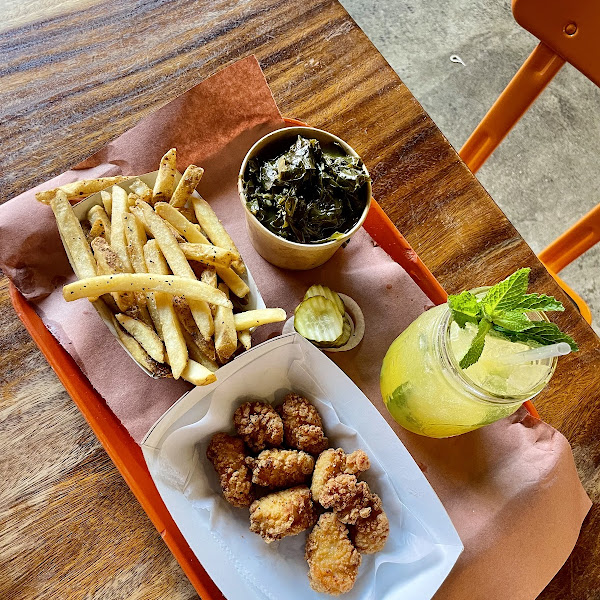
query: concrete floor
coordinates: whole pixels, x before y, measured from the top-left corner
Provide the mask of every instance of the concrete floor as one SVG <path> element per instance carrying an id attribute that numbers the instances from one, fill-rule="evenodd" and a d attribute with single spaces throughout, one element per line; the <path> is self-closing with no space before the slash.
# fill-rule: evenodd
<path id="1" fill-rule="evenodd" d="M 435 0 L 340 0 L 344 6 L 384 56 L 455 148 L 459 149 L 537 43 L 536 39 L 513 20 L 509 0 L 452 0 L 446 3 Z M 560 72 L 478 173 L 481 182 L 535 252 L 539 251 L 600 202 L 600 173 L 598 167 L 600 148 L 600 89 L 567 63 Z M 597 332 L 600 322 L 600 243 L 565 269 L 561 275 L 591 306 Z M 452 55 L 459 55 L 466 66 L 449 61 Z"/>

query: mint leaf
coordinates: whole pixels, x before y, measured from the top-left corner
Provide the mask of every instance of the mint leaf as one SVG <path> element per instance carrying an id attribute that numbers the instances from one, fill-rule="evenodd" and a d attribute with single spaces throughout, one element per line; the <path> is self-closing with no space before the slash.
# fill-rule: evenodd
<path id="1" fill-rule="evenodd" d="M 569 336 L 561 331 L 556 324 L 542 321 L 531 322 L 531 327 L 523 331 L 517 332 L 495 325 L 494 328 L 499 333 L 514 342 L 533 343 L 543 346 L 560 342 L 564 342 L 568 343 L 572 351 L 576 352 L 579 349 L 577 343 Z"/>
<path id="2" fill-rule="evenodd" d="M 481 304 L 484 315 L 491 319 L 494 314 L 500 311 L 511 310 L 522 301 L 527 291 L 530 268 L 522 268 L 504 280 L 490 288 L 482 300 Z"/>
<path id="3" fill-rule="evenodd" d="M 464 328 L 467 322 L 474 323 L 476 326 L 479 322 L 479 318 L 475 317 L 459 312 L 453 311 L 453 320 L 458 324 L 460 328 Z"/>
<path id="4" fill-rule="evenodd" d="M 479 303 L 474 295 L 468 291 L 464 291 L 458 295 L 450 295 L 448 298 L 448 304 L 452 311 L 454 321 L 462 328 L 464 328 L 466 323 L 469 322 L 478 323 L 481 311 Z"/>
<path id="5" fill-rule="evenodd" d="M 476 316 L 479 314 L 480 310 L 479 304 L 477 298 L 470 291 L 464 291 L 458 295 L 448 295 L 448 303 L 451 309 L 459 311 L 469 315 Z"/>
<path id="6" fill-rule="evenodd" d="M 504 311 L 494 315 L 492 321 L 493 323 L 513 332 L 519 332 L 526 330 L 532 326 L 532 321 L 523 313 L 517 310 L 511 311 Z"/>
<path id="7" fill-rule="evenodd" d="M 562 303 L 554 298 L 549 296 L 536 294 L 526 294 L 516 306 L 511 310 L 530 311 L 536 310 L 541 311 L 564 311 L 564 307 Z"/>
<path id="8" fill-rule="evenodd" d="M 477 333 L 473 340 L 469 349 L 465 355 L 460 361 L 459 365 L 462 369 L 466 369 L 477 362 L 482 354 L 485 342 L 485 336 L 492 327 L 492 323 L 486 319 L 482 319 L 479 324 Z"/>

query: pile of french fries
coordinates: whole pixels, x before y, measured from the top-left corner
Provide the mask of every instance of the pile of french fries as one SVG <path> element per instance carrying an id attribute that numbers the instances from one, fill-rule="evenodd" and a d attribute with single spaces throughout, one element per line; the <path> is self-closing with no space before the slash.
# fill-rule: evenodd
<path id="1" fill-rule="evenodd" d="M 37 200 L 51 206 L 78 281 L 64 286 L 63 294 L 67 302 L 87 297 L 101 315 L 112 323 L 123 345 L 139 364 L 155 376 L 182 378 L 196 385 L 205 385 L 216 381 L 215 372 L 239 352 L 251 348 L 251 327 L 286 320 L 285 310 L 277 308 L 244 311 L 250 289 L 243 278 L 246 268 L 237 248 L 208 203 L 193 193 L 203 174 L 202 168 L 190 164 L 176 186 L 176 149 L 172 148 L 162 157 L 153 190 L 138 177 L 128 182 L 130 193 L 117 184 L 132 177 L 110 177 L 76 182 L 36 194 Z M 89 209 L 86 220 L 80 223 L 70 203 L 99 192 L 103 201 Z"/>

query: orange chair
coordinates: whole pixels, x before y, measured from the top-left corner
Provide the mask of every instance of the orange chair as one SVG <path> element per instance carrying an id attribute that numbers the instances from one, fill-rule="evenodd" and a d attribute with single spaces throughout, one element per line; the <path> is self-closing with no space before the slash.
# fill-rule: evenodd
<path id="1" fill-rule="evenodd" d="M 541 41 L 519 70 L 464 145 L 459 154 L 465 163 L 475 173 L 492 153 L 565 63 L 569 62 L 600 87 L 600 51 L 598 47 L 600 36 L 600 0 L 512 0 L 513 15 L 518 23 Z M 573 300 L 588 323 L 591 323 L 591 314 L 588 306 L 557 274 L 572 261 L 600 241 L 600 204 L 540 253 L 539 258 L 562 288 Z"/>

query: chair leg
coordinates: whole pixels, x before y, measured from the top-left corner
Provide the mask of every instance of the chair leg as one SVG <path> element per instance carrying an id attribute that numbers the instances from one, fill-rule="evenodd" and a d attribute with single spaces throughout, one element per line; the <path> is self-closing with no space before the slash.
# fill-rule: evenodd
<path id="1" fill-rule="evenodd" d="M 557 274 L 565 267 L 600 241 L 600 205 L 598 205 L 540 253 L 538 257 L 557 282 L 576 304 L 584 319 L 591 324 L 592 320 L 591 312 L 585 301 L 564 282 Z"/>
<path id="2" fill-rule="evenodd" d="M 600 241 L 600 205 L 598 205 L 569 229 L 542 251 L 538 257 L 551 272 L 558 273 L 569 264 Z"/>
<path id="3" fill-rule="evenodd" d="M 479 169 L 548 84 L 564 64 L 565 61 L 544 44 L 540 42 L 496 101 L 461 149 L 459 153 L 462 159 L 474 174 Z"/>

